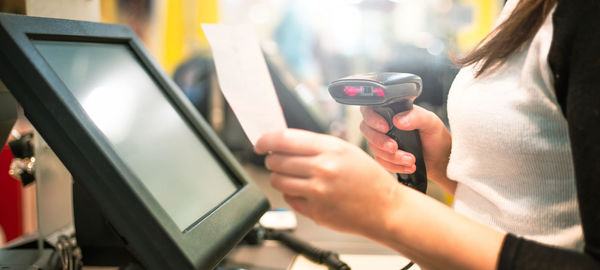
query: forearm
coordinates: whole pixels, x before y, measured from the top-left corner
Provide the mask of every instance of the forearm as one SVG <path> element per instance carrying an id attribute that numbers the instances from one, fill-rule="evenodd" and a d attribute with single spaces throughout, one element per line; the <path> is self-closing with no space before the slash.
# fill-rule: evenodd
<path id="1" fill-rule="evenodd" d="M 384 220 L 383 229 L 374 229 L 367 233 L 367 237 L 386 245 L 396 250 L 424 268 L 431 269 L 495 269 L 498 257 L 505 234 L 470 220 L 458 214 L 448 207 L 411 189 L 401 187 L 396 189 L 397 207 L 385 211 L 389 214 Z"/>

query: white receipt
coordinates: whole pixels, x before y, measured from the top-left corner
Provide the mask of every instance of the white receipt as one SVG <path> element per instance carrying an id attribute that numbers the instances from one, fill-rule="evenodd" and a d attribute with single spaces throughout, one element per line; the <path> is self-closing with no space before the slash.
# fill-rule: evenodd
<path id="1" fill-rule="evenodd" d="M 202 27 L 211 47 L 221 90 L 241 125 L 248 138 L 254 146 L 260 137 L 267 132 L 285 129 L 287 128 L 281 107 L 276 94 L 266 63 L 253 28 L 248 25 L 229 25 L 203 24 Z"/>

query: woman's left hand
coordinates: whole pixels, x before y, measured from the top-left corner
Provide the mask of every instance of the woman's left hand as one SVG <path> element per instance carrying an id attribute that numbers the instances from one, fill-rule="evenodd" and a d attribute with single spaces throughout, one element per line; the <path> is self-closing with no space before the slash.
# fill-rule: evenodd
<path id="1" fill-rule="evenodd" d="M 398 198 L 396 190 L 402 188 L 390 174 L 361 149 L 336 137 L 299 130 L 289 129 L 281 131 L 269 133 L 260 138 L 255 147 L 255 151 L 260 154 L 268 153 L 265 163 L 267 168 L 272 171 L 271 178 L 271 185 L 283 193 L 286 202 L 298 212 L 309 217 L 319 224 L 338 230 L 363 234 L 373 230 L 379 230 L 385 221 L 385 212 L 398 207 Z"/>

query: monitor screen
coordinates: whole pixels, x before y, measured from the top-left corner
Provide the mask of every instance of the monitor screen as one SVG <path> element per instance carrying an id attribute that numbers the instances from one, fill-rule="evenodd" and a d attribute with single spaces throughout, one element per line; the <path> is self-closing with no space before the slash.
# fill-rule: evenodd
<path id="1" fill-rule="evenodd" d="M 76 42 L 32 40 L 35 47 L 81 105 L 89 117 L 111 143 L 117 153 L 140 180 L 176 224 L 182 232 L 234 193 L 239 186 L 215 159 L 212 153 L 176 110 L 126 45 L 106 43 Z"/>

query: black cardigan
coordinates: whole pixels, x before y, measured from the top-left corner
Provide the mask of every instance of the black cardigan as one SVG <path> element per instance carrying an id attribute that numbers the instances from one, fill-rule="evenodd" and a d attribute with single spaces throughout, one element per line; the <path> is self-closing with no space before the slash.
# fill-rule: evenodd
<path id="1" fill-rule="evenodd" d="M 585 243 L 584 254 L 544 245 L 508 234 L 504 241 L 499 259 L 498 269 L 600 269 L 600 0 L 559 0 L 553 16 L 554 31 L 548 61 L 554 75 L 556 95 L 562 110 L 567 119 L 574 163 L 577 193 Z"/>

